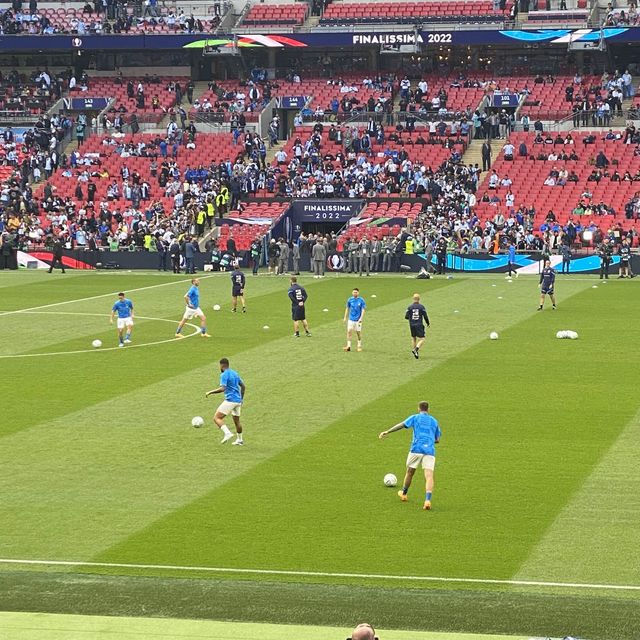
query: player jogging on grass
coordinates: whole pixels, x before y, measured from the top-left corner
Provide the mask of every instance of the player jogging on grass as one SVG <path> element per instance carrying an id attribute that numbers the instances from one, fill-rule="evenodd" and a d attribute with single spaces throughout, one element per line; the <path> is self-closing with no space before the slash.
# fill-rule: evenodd
<path id="1" fill-rule="evenodd" d="M 311 336 L 306 318 L 305 304 L 308 297 L 305 289 L 297 283 L 297 277 L 291 277 L 290 282 L 290 287 L 288 291 L 288 297 L 290 298 L 292 306 L 292 316 L 294 331 L 294 337 L 300 338 L 299 325 L 301 321 L 307 337 Z"/>
<path id="2" fill-rule="evenodd" d="M 200 280 L 194 277 L 191 281 L 192 285 L 184 297 L 186 305 L 185 313 L 176 330 L 175 337 L 182 338 L 186 337 L 182 333 L 182 329 L 187 321 L 195 317 L 200 318 L 200 333 L 203 338 L 207 338 L 212 337 L 207 333 L 206 324 L 206 318 L 199 305 L 199 288 Z"/>
<path id="3" fill-rule="evenodd" d="M 234 265 L 234 269 L 231 273 L 232 289 L 232 312 L 236 313 L 237 309 L 238 297 L 242 306 L 242 312 L 246 314 L 246 308 L 244 296 L 245 279 L 245 275 L 240 269 L 237 261 Z"/>
<path id="4" fill-rule="evenodd" d="M 110 319 L 112 325 L 117 314 L 117 326 L 119 342 L 119 348 L 127 344 L 131 343 L 131 335 L 133 327 L 133 304 L 127 297 L 126 299 L 124 292 L 120 292 L 117 299 L 112 308 Z"/>
<path id="5" fill-rule="evenodd" d="M 224 393 L 225 400 L 219 406 L 214 416 L 214 421 L 218 427 L 224 434 L 221 444 L 225 443 L 233 437 L 232 433 L 225 423 L 226 416 L 230 414 L 234 422 L 236 431 L 236 440 L 231 444 L 236 445 L 244 445 L 243 436 L 243 429 L 240 420 L 241 410 L 246 388 L 244 383 L 237 372 L 229 368 L 229 360 L 223 357 L 219 362 L 221 374 L 220 377 L 220 386 L 210 391 L 206 392 L 205 397 L 206 398 L 213 394 Z"/>
<path id="6" fill-rule="evenodd" d="M 423 506 L 424 510 L 431 510 L 431 501 L 434 484 L 435 452 L 435 445 L 440 441 L 441 433 L 437 420 L 429 414 L 429 403 L 422 400 L 419 404 L 419 413 L 412 415 L 402 422 L 379 434 L 379 438 L 383 439 L 389 434 L 405 428 L 413 430 L 413 438 L 407 460 L 407 467 L 402 489 L 398 493 L 402 502 L 406 502 L 408 498 L 408 491 L 411 485 L 416 469 L 421 465 L 424 471 L 426 486 L 425 500 Z"/>
<path id="7" fill-rule="evenodd" d="M 548 294 L 552 302 L 552 309 L 556 310 L 556 304 L 554 287 L 556 272 L 551 266 L 550 260 L 546 259 L 544 262 L 544 266 L 541 272 L 540 277 L 539 286 L 541 290 L 540 305 L 539 303 L 538 311 L 542 310 L 544 305 L 545 297 Z"/>
<path id="8" fill-rule="evenodd" d="M 346 346 L 342 349 L 347 352 L 351 351 L 351 340 L 353 331 L 356 331 L 357 341 L 357 352 L 362 351 L 362 341 L 361 337 L 362 329 L 362 324 L 365 312 L 366 306 L 364 299 L 360 297 L 359 289 L 355 287 L 352 291 L 352 295 L 347 301 L 343 321 L 347 323 L 347 339 Z"/>
<path id="9" fill-rule="evenodd" d="M 413 302 L 407 309 L 405 315 L 405 319 L 409 321 L 410 331 L 412 339 L 412 354 L 417 360 L 419 357 L 419 351 L 425 340 L 425 330 L 424 323 L 430 328 L 430 322 L 425 308 L 420 302 L 420 294 L 413 294 Z"/>

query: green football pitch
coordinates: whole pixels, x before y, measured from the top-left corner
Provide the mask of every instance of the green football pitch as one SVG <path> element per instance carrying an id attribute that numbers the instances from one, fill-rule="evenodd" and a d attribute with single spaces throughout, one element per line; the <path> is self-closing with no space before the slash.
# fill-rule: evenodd
<path id="1" fill-rule="evenodd" d="M 183 340 L 173 339 L 188 284 L 186 277 L 152 273 L 22 272 L 0 274 L 0 361 L 4 382 L 0 436 L 0 609 L 11 612 L 212 620 L 240 623 L 291 625 L 281 637 L 318 639 L 317 626 L 335 627 L 335 638 L 363 618 L 384 629 L 616 639 L 640 638 L 640 395 L 640 294 L 637 281 L 612 280 L 603 285 L 591 276 L 558 277 L 558 310 L 539 312 L 536 277 L 477 276 L 423 281 L 403 276 L 300 278 L 309 293 L 308 312 L 313 337 L 292 338 L 287 277 L 247 277 L 247 314 L 231 314 L 229 275 L 203 275 L 200 294 L 212 338 L 203 340 L 190 325 Z M 442 426 L 432 512 L 422 512 L 423 487 L 417 479 L 405 504 L 381 480 L 389 471 L 402 478 L 410 435 L 401 431 L 380 442 L 376 434 L 412 414 L 425 398 Z M 225 355 L 246 381 L 245 447 L 222 446 L 211 417 L 219 401 L 203 394 L 218 384 L 218 360 Z M 359 286 L 367 303 L 363 352 L 344 353 L 343 308 L 353 286 Z M 432 322 L 420 360 L 413 359 L 404 312 L 413 292 L 421 292 Z M 132 344 L 120 349 L 107 317 L 120 289 L 133 300 L 137 317 Z M 577 330 L 579 340 L 556 340 L 557 330 Z M 206 428 L 191 428 L 192 416 L 205 416 Z"/>

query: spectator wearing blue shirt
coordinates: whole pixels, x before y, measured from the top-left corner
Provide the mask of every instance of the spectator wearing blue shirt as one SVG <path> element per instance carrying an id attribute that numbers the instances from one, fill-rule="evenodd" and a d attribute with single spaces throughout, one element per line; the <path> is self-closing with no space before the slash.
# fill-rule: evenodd
<path id="1" fill-rule="evenodd" d="M 118 294 L 118 300 L 113 304 L 110 320 L 112 324 L 117 314 L 117 326 L 119 341 L 119 347 L 123 347 L 126 344 L 131 343 L 131 336 L 133 325 L 133 305 L 131 301 L 125 297 L 124 291 Z"/>
<path id="2" fill-rule="evenodd" d="M 383 439 L 389 434 L 404 429 L 413 429 L 413 436 L 407 460 L 407 469 L 402 488 L 398 493 L 402 502 L 408 501 L 408 492 L 417 467 L 422 466 L 425 476 L 426 487 L 425 500 L 423 504 L 423 510 L 430 510 L 434 481 L 435 457 L 435 445 L 440 441 L 441 431 L 437 420 L 429 414 L 429 403 L 423 400 L 419 404 L 419 413 L 412 415 L 402 422 L 379 434 L 379 438 Z"/>
<path id="3" fill-rule="evenodd" d="M 361 337 L 362 327 L 362 323 L 366 307 L 364 299 L 360 297 L 360 293 L 358 288 L 353 288 L 352 295 L 347 301 L 343 321 L 347 323 L 347 342 L 343 350 L 347 352 L 351 351 L 351 340 L 353 331 L 355 331 L 357 336 L 357 351 L 362 352 L 362 341 Z"/>
<path id="4" fill-rule="evenodd" d="M 231 444 L 236 445 L 243 445 L 243 429 L 240 420 L 242 405 L 246 389 L 245 385 L 239 374 L 234 370 L 230 369 L 228 358 L 222 358 L 219 362 L 221 372 L 219 385 L 216 389 L 206 392 L 205 397 L 215 394 L 224 393 L 224 400 L 217 409 L 213 420 L 224 435 L 221 444 L 225 443 L 233 437 L 232 433 L 225 423 L 226 416 L 230 414 L 234 422 L 236 433 L 236 440 Z"/>

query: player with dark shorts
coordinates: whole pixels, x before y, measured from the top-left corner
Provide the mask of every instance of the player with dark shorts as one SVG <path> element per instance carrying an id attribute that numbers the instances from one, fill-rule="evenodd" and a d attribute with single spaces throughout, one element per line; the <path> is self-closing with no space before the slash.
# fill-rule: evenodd
<path id="1" fill-rule="evenodd" d="M 243 313 L 246 313 L 246 308 L 244 296 L 245 279 L 245 275 L 240 269 L 237 261 L 234 265 L 234 269 L 231 273 L 232 289 L 232 312 L 236 313 L 237 309 L 238 297 L 240 300 Z"/>
<path id="2" fill-rule="evenodd" d="M 542 310 L 544 305 L 545 297 L 547 294 L 551 298 L 552 304 L 552 309 L 556 310 L 556 304 L 554 287 L 556 271 L 551 266 L 550 260 L 546 259 L 544 262 L 544 266 L 540 276 L 539 286 L 541 290 L 540 304 L 539 305 L 538 310 Z"/>
<path id="3" fill-rule="evenodd" d="M 427 327 L 430 327 L 430 322 L 425 308 L 420 302 L 420 295 L 416 293 L 412 298 L 413 302 L 407 309 L 405 315 L 405 319 L 409 321 L 410 330 L 412 339 L 412 354 L 417 360 L 419 357 L 419 351 L 425 340 L 425 322 Z"/>
<path id="4" fill-rule="evenodd" d="M 292 317 L 294 329 L 294 337 L 300 337 L 299 328 L 299 323 L 302 322 L 307 337 L 311 336 L 306 318 L 305 304 L 308 297 L 305 289 L 297 283 L 297 278 L 292 276 L 290 288 L 287 292 L 292 304 Z"/>

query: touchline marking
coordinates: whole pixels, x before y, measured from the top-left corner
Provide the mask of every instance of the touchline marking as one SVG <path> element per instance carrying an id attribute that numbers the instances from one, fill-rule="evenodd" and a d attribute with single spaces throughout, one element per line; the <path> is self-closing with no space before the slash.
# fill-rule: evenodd
<path id="1" fill-rule="evenodd" d="M 79 350 L 25 354 L 14 354 L 0 355 L 0 359 L 41 357 L 78 354 L 87 353 L 106 352 L 120 350 L 120 347 L 107 347 L 95 349 L 97 348 Z M 22 313 L 36 315 L 69 315 L 99 317 L 110 317 L 103 314 L 91 313 L 53 311 L 37 311 L 23 310 Z M 175 337 L 171 338 L 145 343 L 129 344 L 125 350 L 175 342 Z M 135 319 L 168 322 L 176 324 L 175 320 L 141 316 L 135 316 Z M 185 336 L 186 339 L 197 335 L 200 331 L 200 327 L 188 322 L 184 324 L 194 329 L 194 332 Z"/>
<path id="2" fill-rule="evenodd" d="M 236 574 L 270 575 L 277 576 L 343 578 L 374 579 L 405 581 L 417 581 L 496 585 L 583 589 L 600 589 L 630 591 L 640 591 L 640 585 L 601 584 L 494 579 L 423 576 L 411 576 L 310 571 L 281 570 L 219 567 L 208 567 L 169 565 L 94 562 L 28 559 L 11 559 L 5 558 L 0 560 L 0 564 L 15 565 L 111 568 L 139 569 Z"/>
<path id="3" fill-rule="evenodd" d="M 4 311 L 0 312 L 0 316 L 16 314 L 43 309 L 69 304 L 88 301 L 108 297 L 116 296 L 120 292 L 118 291 L 78 299 L 63 301 L 29 308 L 13 310 L 14 311 Z M 126 289 L 127 293 L 140 291 L 162 287 L 177 284 L 183 284 L 187 283 L 187 280 L 177 280 L 169 282 L 131 289 Z M 200 280 L 212 277 L 211 275 L 198 277 Z"/>

